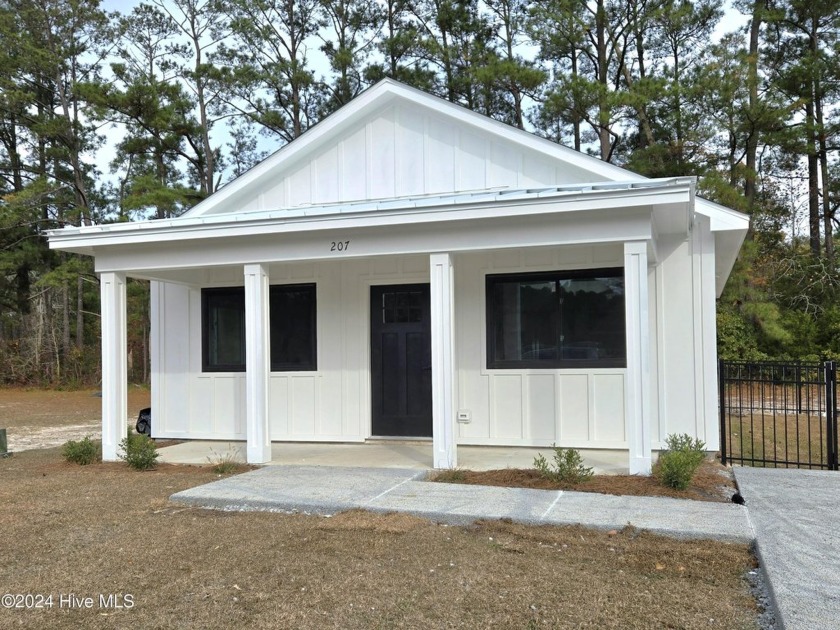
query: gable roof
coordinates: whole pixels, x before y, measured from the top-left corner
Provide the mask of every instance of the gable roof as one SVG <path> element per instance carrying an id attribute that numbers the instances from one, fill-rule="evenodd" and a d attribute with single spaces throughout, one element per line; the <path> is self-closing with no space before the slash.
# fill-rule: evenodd
<path id="1" fill-rule="evenodd" d="M 186 233 L 209 228 L 231 230 L 234 225 L 256 224 L 267 220 L 279 224 L 339 214 L 358 217 L 403 212 L 451 204 L 450 208 L 494 197 L 493 204 L 507 204 L 517 197 L 533 199 L 548 194 L 568 198 L 598 194 L 613 186 L 616 194 L 634 195 L 633 187 L 657 189 L 687 185 L 691 190 L 689 210 L 707 216 L 715 239 L 717 290 L 719 295 L 735 261 L 750 222 L 747 216 L 725 207 L 694 196 L 694 177 L 653 180 L 477 113 L 453 103 L 389 79 L 384 79 L 177 219 L 55 230 L 50 232 L 50 247 L 93 254 L 96 245 L 154 239 L 157 232 Z"/>
<path id="2" fill-rule="evenodd" d="M 246 209 L 274 210 L 302 205 L 318 205 L 346 201 L 357 201 L 365 198 L 314 199 L 310 202 L 296 203 L 291 199 L 259 207 L 249 204 L 249 199 L 257 189 L 268 189 L 283 177 L 291 175 L 301 162 L 323 153 L 364 124 L 380 116 L 389 108 L 398 107 L 431 115 L 443 125 L 450 123 L 459 133 L 473 133 L 478 137 L 500 143 L 502 152 L 518 149 L 536 157 L 542 164 L 579 173 L 572 181 L 525 181 L 527 186 L 608 181 L 630 181 L 647 179 L 634 173 L 475 112 L 453 103 L 390 79 L 383 79 L 297 138 L 191 209 L 184 216 L 192 217 L 213 214 L 234 214 Z M 413 196 L 422 193 L 436 194 L 502 187 L 520 188 L 526 185 L 500 185 L 496 182 L 486 182 L 470 188 L 413 191 Z M 408 196 L 397 194 L 368 195 L 366 199 Z M 445 138 L 449 143 L 456 140 Z"/>
<path id="3" fill-rule="evenodd" d="M 646 177 L 475 112 L 466 108 L 391 79 L 383 79 L 272 155 L 185 213 L 182 217 L 191 218 L 221 214 L 233 215 L 255 211 L 275 212 L 300 207 L 326 206 L 338 203 L 368 202 L 378 199 L 415 198 L 424 195 L 459 194 L 463 192 L 544 187 L 587 183 L 649 181 Z M 452 124 L 450 128 L 501 144 L 501 151 L 520 150 L 565 174 L 573 170 L 576 175 L 571 181 L 546 181 L 551 175 L 535 179 L 530 173 L 523 181 L 508 185 L 493 181 L 472 187 L 438 190 L 415 190 L 403 195 L 396 191 L 377 195 L 369 190 L 366 196 L 343 198 L 309 198 L 295 194 L 295 189 L 307 184 L 308 172 L 295 180 L 295 168 L 325 152 L 389 108 L 401 107 L 430 114 L 438 121 Z M 710 218 L 712 232 L 733 231 L 741 235 L 738 248 L 748 226 L 748 217 L 731 209 L 697 197 L 695 210 Z M 278 180 L 288 179 L 288 193 L 277 192 Z M 268 199 L 258 199 L 256 191 L 267 191 Z M 737 251 L 726 257 L 734 263 Z M 731 264 L 727 263 L 722 270 L 728 274 Z"/>

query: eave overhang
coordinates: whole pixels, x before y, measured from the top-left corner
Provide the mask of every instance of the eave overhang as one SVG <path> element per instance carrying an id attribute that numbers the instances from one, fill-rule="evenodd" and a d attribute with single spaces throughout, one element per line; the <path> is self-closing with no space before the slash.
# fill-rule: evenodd
<path id="1" fill-rule="evenodd" d="M 554 187 L 522 190 L 507 190 L 307 207 L 243 213 L 236 215 L 216 215 L 66 228 L 49 232 L 50 248 L 95 256 L 100 250 L 126 246 L 159 245 L 163 242 L 176 242 L 311 232 L 354 230 L 400 225 L 480 221 L 512 217 L 541 216 L 612 210 L 620 212 L 622 208 L 649 207 L 654 214 L 665 208 L 682 208 L 681 217 L 668 225 L 688 226 L 688 216 L 694 200 L 694 182 L 692 178 L 671 179 Z"/>

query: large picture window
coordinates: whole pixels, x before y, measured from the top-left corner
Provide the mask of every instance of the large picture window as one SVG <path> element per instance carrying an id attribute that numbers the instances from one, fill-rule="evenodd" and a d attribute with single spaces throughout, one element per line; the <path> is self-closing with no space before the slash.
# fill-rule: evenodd
<path id="1" fill-rule="evenodd" d="M 269 287 L 270 369 L 274 371 L 313 371 L 317 369 L 316 320 L 316 292 L 314 283 L 291 285 L 273 285 Z M 202 289 L 202 368 L 204 372 L 245 371 L 245 299 L 243 287 Z"/>
<path id="2" fill-rule="evenodd" d="M 610 268 L 579 271 L 563 271 L 508 275 L 488 275 L 486 280 L 488 368 L 504 369 L 527 368 L 626 367 L 626 352 L 623 268 Z"/>

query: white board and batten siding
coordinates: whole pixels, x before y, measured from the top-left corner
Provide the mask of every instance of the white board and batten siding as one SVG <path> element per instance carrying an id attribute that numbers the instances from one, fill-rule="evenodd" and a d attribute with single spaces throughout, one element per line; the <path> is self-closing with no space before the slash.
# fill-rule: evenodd
<path id="1" fill-rule="evenodd" d="M 487 369 L 483 328 L 472 324 L 484 320 L 484 275 L 489 272 L 533 270 L 537 258 L 549 264 L 536 265 L 544 271 L 577 260 L 577 267 L 591 265 L 592 259 L 581 253 L 590 248 L 573 248 L 546 258 L 535 252 L 521 251 L 524 264 L 511 267 L 511 252 L 456 256 L 456 324 L 460 409 L 471 409 L 472 423 L 459 426 L 459 442 L 479 444 L 546 445 L 568 438 L 590 444 L 588 429 L 579 427 L 597 419 L 591 436 L 618 431 L 619 437 L 610 444 L 623 444 L 623 370 L 589 370 L 561 376 L 558 370 L 532 370 L 533 374 Z M 270 267 L 270 280 L 273 284 L 316 282 L 318 319 L 318 370 L 314 372 L 273 372 L 270 377 L 270 423 L 272 440 L 361 441 L 370 436 L 369 286 L 428 281 L 428 259 L 422 255 L 344 261 L 341 265 L 327 262 Z M 157 314 L 152 341 L 158 351 L 153 371 L 155 399 L 155 436 L 210 439 L 245 439 L 245 373 L 201 373 L 200 288 L 168 283 L 153 283 L 153 309 Z M 231 286 L 237 284 L 237 269 L 216 270 L 207 286 Z M 586 380 L 593 395 L 581 400 L 577 378 Z M 567 390 L 558 405 L 556 385 Z M 513 400 L 519 401 L 515 415 L 508 412 Z M 613 265 L 616 260 L 604 261 L 599 266 Z"/>
<path id="2" fill-rule="evenodd" d="M 272 440 L 305 441 L 361 441 L 370 436 L 369 319 L 369 293 L 371 285 L 428 282 L 428 257 L 406 256 L 269 266 L 270 284 L 315 283 L 317 308 L 317 371 L 272 372 L 269 378 L 269 420 Z M 201 287 L 152 281 L 152 309 L 155 314 L 152 332 L 153 358 L 153 432 L 156 437 L 245 440 L 245 372 L 201 372 Z M 242 272 L 235 268 L 208 270 L 205 287 L 242 285 Z"/>
<path id="3" fill-rule="evenodd" d="M 571 247 L 504 250 L 455 255 L 455 331 L 458 409 L 469 412 L 470 423 L 458 423 L 457 434 L 459 444 L 545 446 L 555 443 L 578 448 L 626 448 L 626 427 L 624 409 L 625 368 L 492 370 L 486 368 L 485 278 L 486 274 L 621 266 L 623 253 L 619 245 Z M 270 377 L 270 423 L 272 440 L 309 441 L 361 441 L 370 437 L 369 286 L 429 281 L 427 256 L 402 256 L 269 266 L 271 284 L 314 282 L 317 286 L 318 369 L 314 372 L 273 372 Z M 200 288 L 155 281 L 153 285 L 153 331 L 155 436 L 176 438 L 245 439 L 245 373 L 201 373 Z M 699 279 L 703 264 L 691 256 L 692 241 L 675 242 L 660 266 L 650 272 L 652 431 L 656 448 L 667 433 L 684 432 L 708 437 L 714 434 L 715 413 L 709 414 L 707 395 L 687 396 L 705 366 L 688 359 L 693 344 L 702 344 L 703 327 L 702 312 L 694 308 L 698 283 L 685 281 L 687 271 Z M 208 271 L 205 286 L 232 286 L 242 282 L 238 268 Z"/>
<path id="4" fill-rule="evenodd" d="M 485 276 L 489 274 L 519 273 L 563 269 L 589 269 L 599 267 L 620 267 L 623 263 L 623 251 L 620 245 L 517 249 L 458 256 L 455 261 L 456 311 L 456 352 L 459 376 L 459 410 L 469 412 L 470 423 L 459 423 L 459 444 L 479 445 L 545 446 L 555 444 L 578 448 L 626 448 L 626 430 L 624 408 L 625 368 L 543 369 L 488 369 L 486 351 Z"/>
<path id="5" fill-rule="evenodd" d="M 716 318 L 715 304 L 714 239 L 710 231 L 708 218 L 698 215 L 689 239 L 663 240 L 659 246 L 661 262 L 655 269 L 656 303 L 650 314 L 661 322 L 656 329 L 655 347 L 651 349 L 651 359 L 657 363 L 662 377 L 654 394 L 658 399 L 661 422 L 653 425 L 654 448 L 663 448 L 665 438 L 670 434 L 686 433 L 704 441 L 709 452 L 719 450 L 717 393 Z"/>
<path id="6" fill-rule="evenodd" d="M 287 165 L 270 183 L 254 187 L 243 200 L 240 211 L 245 212 L 411 196 L 582 183 L 592 181 L 591 173 L 571 165 L 554 163 L 536 152 L 489 134 L 481 134 L 431 111 L 401 101 L 387 106 L 375 116 L 321 148 L 317 147 Z"/>
<path id="7" fill-rule="evenodd" d="M 236 210 L 243 213 L 369 200 L 592 182 L 592 171 L 572 163 L 552 160 L 528 146 L 472 126 L 459 124 L 436 111 L 401 99 L 388 102 L 339 134 L 314 143 L 278 165 L 270 177 L 259 179 L 236 198 Z M 620 244 L 505 250 L 455 255 L 455 331 L 458 408 L 469 413 L 470 422 L 457 424 L 459 444 L 561 445 L 578 447 L 626 448 L 628 430 L 624 409 L 626 369 L 549 370 L 488 370 L 486 359 L 484 280 L 485 274 L 623 265 Z M 270 265 L 270 283 L 316 282 L 318 309 L 318 371 L 271 373 L 269 386 L 271 435 L 274 440 L 360 441 L 370 436 L 369 285 L 428 280 L 427 256 L 384 256 L 371 259 Z M 704 438 L 712 449 L 715 445 L 714 294 L 713 277 L 713 242 L 705 223 L 688 238 L 659 244 L 658 263 L 649 275 L 651 422 L 652 447 L 657 448 L 668 433 L 684 432 Z M 160 284 L 154 289 L 168 314 L 159 321 L 156 407 L 161 410 L 160 436 L 229 439 L 244 439 L 244 373 L 201 373 L 200 288 Z M 229 286 L 242 283 L 241 268 L 207 272 L 202 286 Z M 221 202 L 218 212 L 230 212 L 233 208 Z M 186 380 L 187 387 L 179 390 L 175 383 Z"/>
<path id="8" fill-rule="evenodd" d="M 456 257 L 456 352 L 459 363 L 459 405 L 471 414 L 471 423 L 460 425 L 459 443 L 482 445 L 501 444 L 542 446 L 553 443 L 574 448 L 627 448 L 624 405 L 625 369 L 537 370 L 487 370 L 483 276 L 488 273 L 515 273 L 553 269 L 581 269 L 622 266 L 621 246 L 606 245 L 597 247 L 574 247 L 503 251 Z M 698 224 L 688 239 L 677 239 L 661 249 L 659 263 L 649 269 L 650 383 L 650 423 L 653 449 L 663 448 L 668 434 L 686 433 L 704 440 L 708 450 L 718 450 L 717 415 L 713 241 L 706 218 L 698 217 Z"/>

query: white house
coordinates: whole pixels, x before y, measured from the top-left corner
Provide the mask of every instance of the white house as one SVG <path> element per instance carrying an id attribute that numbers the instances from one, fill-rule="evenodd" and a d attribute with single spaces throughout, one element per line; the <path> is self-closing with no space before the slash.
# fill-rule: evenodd
<path id="1" fill-rule="evenodd" d="M 178 219 L 67 228 L 50 232 L 50 247 L 93 256 L 102 287 L 103 458 L 113 460 L 126 430 L 126 277 L 151 280 L 153 433 L 155 437 L 246 440 L 248 462 L 269 462 L 271 441 L 363 442 L 376 437 L 431 437 L 435 468 L 455 467 L 458 445 L 560 446 L 628 450 L 631 473 L 649 473 L 652 455 L 669 433 L 687 433 L 718 449 L 715 306 L 747 230 L 747 216 L 696 197 L 694 178 L 647 179 L 386 79 Z"/>

